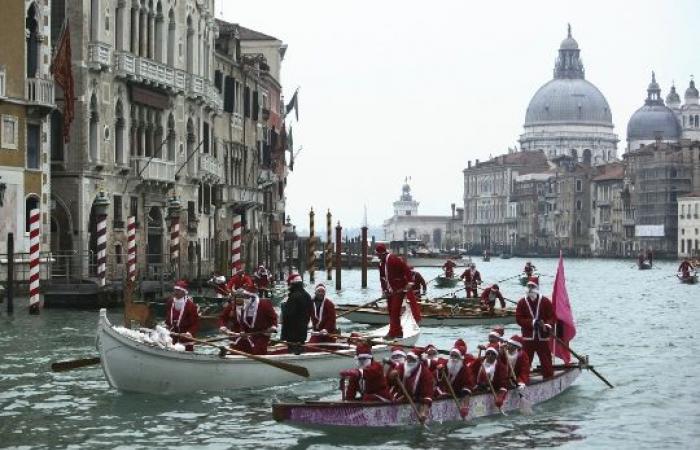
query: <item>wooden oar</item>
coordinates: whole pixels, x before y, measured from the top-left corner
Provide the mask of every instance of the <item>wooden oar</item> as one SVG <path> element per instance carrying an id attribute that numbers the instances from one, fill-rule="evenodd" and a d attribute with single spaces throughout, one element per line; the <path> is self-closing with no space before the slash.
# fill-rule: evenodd
<path id="1" fill-rule="evenodd" d="M 482 365 L 481 370 L 483 370 L 486 378 L 488 382 L 490 390 L 493 396 L 495 403 L 497 400 L 497 396 L 491 380 L 483 367 L 483 362 Z M 507 415 L 503 410 L 501 406 L 497 406 L 502 415 L 507 416 Z M 494 375 L 495 373 L 495 368 L 494 370 Z"/>
<path id="2" fill-rule="evenodd" d="M 594 367 L 589 365 L 585 358 L 584 358 L 579 355 L 574 351 L 561 339 L 558 336 L 554 335 L 553 336 L 557 341 L 561 345 L 573 355 L 577 358 L 582 365 L 593 373 L 610 388 L 614 388 L 614 386 L 598 372 Z"/>
<path id="3" fill-rule="evenodd" d="M 200 344 L 218 348 L 223 351 L 236 355 L 243 356 L 261 363 L 266 364 L 308 379 L 309 375 L 307 368 L 300 366 L 270 359 L 263 356 L 251 354 L 220 345 L 201 340 L 178 333 L 171 333 L 171 335 Z"/>
<path id="4" fill-rule="evenodd" d="M 412 345 L 408 345 L 400 343 L 401 342 L 391 341 L 375 340 L 368 337 L 359 336 L 355 337 L 347 336 L 345 335 L 329 334 L 329 336 L 339 339 L 352 340 L 361 340 L 374 345 L 399 346 L 397 347 L 416 349 L 423 351 L 425 350 L 425 347 L 419 347 Z M 438 354 L 448 355 L 451 353 L 446 350 L 437 350 Z"/>
<path id="5" fill-rule="evenodd" d="M 400 378 L 397 372 L 396 375 L 395 380 L 398 385 L 411 406 L 419 421 L 423 427 L 427 428 L 427 425 L 425 423 L 426 418 L 419 412 L 417 407 L 411 396 L 409 394 L 404 384 Z"/>
<path id="6" fill-rule="evenodd" d="M 463 413 L 462 406 L 454 391 L 453 387 L 445 369 L 441 373 L 443 380 L 447 386 L 450 393 L 455 403 L 459 413 L 462 418 L 466 421 L 467 415 Z M 465 365 L 464 370 L 469 370 Z"/>
<path id="7" fill-rule="evenodd" d="M 341 353 L 341 351 L 329 349 L 324 347 L 320 347 L 317 345 L 306 342 L 308 343 L 300 344 L 307 348 L 336 355 L 350 358 L 354 358 L 354 355 L 347 353 Z M 271 339 L 270 341 L 274 343 L 283 344 L 289 346 L 289 345 L 296 346 L 301 345 L 298 343 L 293 343 L 288 341 L 282 340 Z"/>
<path id="8" fill-rule="evenodd" d="M 347 315 L 358 310 L 365 308 L 382 300 L 386 300 L 385 296 L 374 300 L 366 303 L 362 305 L 355 307 L 343 312 L 340 314 L 336 315 L 336 319 Z"/>
<path id="9" fill-rule="evenodd" d="M 84 367 L 99 364 L 101 359 L 98 357 L 93 357 L 91 358 L 86 358 L 59 362 L 55 362 L 51 364 L 51 370 L 54 372 L 61 372 Z"/>

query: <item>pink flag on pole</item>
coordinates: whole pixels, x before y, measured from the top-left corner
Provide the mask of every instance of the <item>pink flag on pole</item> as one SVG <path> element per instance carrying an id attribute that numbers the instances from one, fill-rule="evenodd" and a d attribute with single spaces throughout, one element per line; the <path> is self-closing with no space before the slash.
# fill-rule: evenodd
<path id="1" fill-rule="evenodd" d="M 555 333 L 561 340 L 567 344 L 576 336 L 576 330 L 573 315 L 566 288 L 563 258 L 561 251 L 554 283 L 552 297 L 552 301 L 555 318 Z M 568 350 L 554 339 L 552 339 L 549 344 L 553 354 L 569 364 L 571 355 Z"/>

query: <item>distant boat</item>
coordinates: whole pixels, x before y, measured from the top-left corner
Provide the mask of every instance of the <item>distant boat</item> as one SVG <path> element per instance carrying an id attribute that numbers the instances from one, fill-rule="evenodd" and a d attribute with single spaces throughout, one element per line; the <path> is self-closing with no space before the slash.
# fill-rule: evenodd
<path id="1" fill-rule="evenodd" d="M 455 277 L 450 278 L 443 276 L 438 276 L 435 280 L 435 286 L 438 288 L 451 288 L 455 287 L 458 283 L 459 279 Z"/>

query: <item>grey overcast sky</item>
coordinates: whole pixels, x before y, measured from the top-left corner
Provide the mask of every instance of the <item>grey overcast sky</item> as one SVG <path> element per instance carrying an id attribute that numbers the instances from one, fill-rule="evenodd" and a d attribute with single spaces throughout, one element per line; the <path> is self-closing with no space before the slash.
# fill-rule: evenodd
<path id="1" fill-rule="evenodd" d="M 692 73 L 700 77 L 700 1 L 532 1 L 312 1 L 268 0 L 264 2 L 217 0 L 217 16 L 282 39 L 289 47 L 283 64 L 282 81 L 288 99 L 299 85 L 300 123 L 292 122 L 295 147 L 304 147 L 288 180 L 287 211 L 299 229 L 308 229 L 308 208 L 324 213 L 330 207 L 335 220 L 351 227 L 361 225 L 365 203 L 370 224 L 379 225 L 392 214 L 392 202 L 398 197 L 404 177 L 410 176 L 414 198 L 420 202 L 419 214 L 448 214 L 452 202 L 460 204 L 463 192 L 462 170 L 470 161 L 504 153 L 518 141 L 528 102 L 537 89 L 550 79 L 559 43 L 565 38 L 567 22 L 572 24 L 573 37 L 578 41 L 587 78 L 604 93 L 612 109 L 615 131 L 620 139 L 618 155 L 624 152 L 627 120 L 645 99 L 651 71 L 655 70 L 665 98 L 673 80 L 682 98 Z"/>

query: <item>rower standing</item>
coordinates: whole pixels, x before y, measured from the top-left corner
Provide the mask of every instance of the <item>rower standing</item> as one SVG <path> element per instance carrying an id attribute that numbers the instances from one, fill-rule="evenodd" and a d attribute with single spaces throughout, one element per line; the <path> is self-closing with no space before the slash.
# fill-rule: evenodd
<path id="1" fill-rule="evenodd" d="M 195 337 L 199 324 L 199 315 L 197 307 L 188 293 L 188 284 L 186 280 L 178 280 L 174 285 L 172 298 L 167 301 L 166 308 L 166 315 L 165 320 L 166 328 L 173 333 L 184 334 L 184 337 L 173 336 L 173 343 L 183 343 L 190 342 L 184 345 L 187 351 L 193 351 L 193 344 L 186 337 Z"/>
<path id="2" fill-rule="evenodd" d="M 529 261 L 527 261 L 523 270 L 525 274 L 529 277 L 533 276 L 534 270 L 537 268 Z"/>
<path id="3" fill-rule="evenodd" d="M 371 346 L 365 343 L 359 343 L 356 348 L 356 352 L 357 368 L 340 371 L 341 381 L 341 389 L 343 392 L 343 400 L 348 401 L 359 400 L 367 402 L 388 402 L 392 400 L 392 396 L 388 388 L 382 365 L 373 359 Z M 347 388 L 343 390 L 345 379 L 348 380 Z"/>
<path id="4" fill-rule="evenodd" d="M 380 281 L 385 298 L 387 298 L 389 317 L 389 330 L 385 338 L 390 339 L 403 337 L 403 332 L 401 324 L 401 313 L 404 297 L 410 302 L 414 302 L 412 276 L 407 264 L 399 257 L 388 252 L 384 244 L 377 244 L 375 251 L 380 259 L 379 270 Z M 411 308 L 416 321 L 420 321 L 420 317 L 415 318 L 417 306 Z"/>
<path id="5" fill-rule="evenodd" d="M 467 298 L 478 298 L 477 289 L 478 285 L 480 285 L 482 281 L 480 272 L 476 269 L 476 265 L 472 262 L 466 270 L 461 274 L 460 279 L 463 279 L 466 291 Z"/>
<path id="6" fill-rule="evenodd" d="M 653 267 L 653 250 L 650 248 L 648 248 L 646 252 L 646 258 L 648 262 L 650 267 Z"/>
<path id="7" fill-rule="evenodd" d="M 506 307 L 505 300 L 497 284 L 493 284 L 492 286 L 488 287 L 483 290 L 480 298 L 482 306 L 487 309 L 492 313 L 494 312 L 496 300 L 498 299 L 500 303 L 502 309 Z"/>
<path id="8" fill-rule="evenodd" d="M 553 377 L 552 356 L 549 347 L 549 343 L 554 315 L 552 302 L 546 297 L 540 295 L 538 282 L 531 278 L 527 285 L 527 295 L 518 301 L 516 308 L 516 321 L 521 327 L 521 332 L 524 342 L 523 347 L 532 365 L 534 353 L 538 355 L 542 369 L 542 374 L 545 379 Z"/>
<path id="9" fill-rule="evenodd" d="M 254 274 L 256 284 L 258 291 L 258 295 L 264 298 L 269 298 L 269 287 L 271 276 L 271 274 L 268 270 L 263 264 L 259 264 L 259 265 Z"/>
<path id="10" fill-rule="evenodd" d="M 449 259 L 443 264 L 442 268 L 445 274 L 445 277 L 450 279 L 454 277 L 454 269 L 457 265 L 455 262 L 450 259 Z"/>
<path id="11" fill-rule="evenodd" d="M 689 278 L 691 275 L 691 271 L 692 271 L 696 270 L 688 258 L 685 258 L 681 263 L 678 268 L 678 272 L 681 273 L 681 277 L 684 278 Z"/>
<path id="12" fill-rule="evenodd" d="M 427 290 L 427 286 L 426 282 L 423 277 L 413 266 L 409 266 L 412 275 L 413 289 L 414 296 L 416 300 L 420 300 L 422 296 L 426 294 Z"/>
<path id="13" fill-rule="evenodd" d="M 289 288 L 287 300 L 282 305 L 282 322 L 281 339 L 298 345 L 290 345 L 290 350 L 297 354 L 303 352 L 303 345 L 306 341 L 307 337 L 308 325 L 310 318 L 309 313 L 312 301 L 310 296 L 303 287 L 303 281 L 301 277 L 298 273 L 291 273 L 287 280 Z"/>
<path id="14" fill-rule="evenodd" d="M 271 334 L 277 332 L 278 317 L 271 302 L 267 299 L 260 299 L 256 292 L 256 287 L 251 281 L 234 293 L 234 301 L 225 307 L 219 318 L 220 331 L 231 336 L 231 347 L 236 350 L 257 355 L 267 354 Z"/>
<path id="15" fill-rule="evenodd" d="M 315 288 L 315 294 L 313 300 L 310 304 L 309 313 L 312 326 L 312 334 L 308 343 L 322 343 L 335 342 L 336 339 L 329 334 L 337 334 L 336 325 L 336 311 L 334 303 L 326 296 L 326 286 L 322 283 L 318 283 Z"/>

